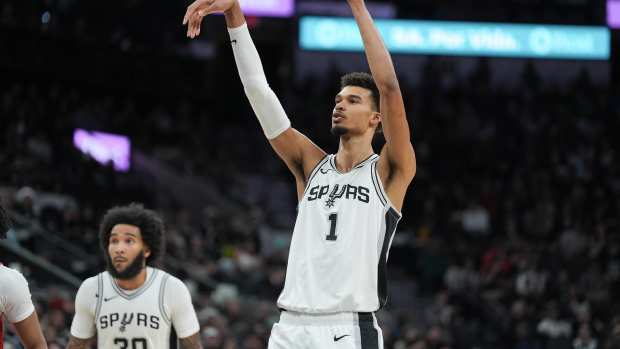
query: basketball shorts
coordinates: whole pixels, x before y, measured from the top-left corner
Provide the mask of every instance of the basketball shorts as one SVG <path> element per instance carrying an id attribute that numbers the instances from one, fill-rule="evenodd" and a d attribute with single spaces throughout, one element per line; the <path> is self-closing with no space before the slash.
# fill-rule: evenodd
<path id="1" fill-rule="evenodd" d="M 267 349 L 383 349 L 383 339 L 382 332 L 373 313 L 347 313 L 325 314 L 310 314 L 287 311 L 282 311 L 278 323 L 273 325 Z"/>

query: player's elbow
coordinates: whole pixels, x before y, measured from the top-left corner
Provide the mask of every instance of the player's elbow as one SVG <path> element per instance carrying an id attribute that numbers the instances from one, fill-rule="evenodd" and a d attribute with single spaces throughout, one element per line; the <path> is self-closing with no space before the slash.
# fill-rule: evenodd
<path id="1" fill-rule="evenodd" d="M 254 81 L 249 81 L 244 84 L 244 90 L 246 95 L 250 101 L 252 101 L 263 98 L 269 93 L 270 89 L 269 85 L 265 82 L 256 80 Z"/>

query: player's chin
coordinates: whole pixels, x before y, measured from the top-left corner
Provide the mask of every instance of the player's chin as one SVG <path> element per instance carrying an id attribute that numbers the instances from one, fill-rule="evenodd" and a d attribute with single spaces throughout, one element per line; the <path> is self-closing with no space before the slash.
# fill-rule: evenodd
<path id="1" fill-rule="evenodd" d="M 331 131 L 332 134 L 336 136 L 342 136 L 348 133 L 349 131 L 348 129 L 340 125 L 336 125 L 332 124 Z"/>

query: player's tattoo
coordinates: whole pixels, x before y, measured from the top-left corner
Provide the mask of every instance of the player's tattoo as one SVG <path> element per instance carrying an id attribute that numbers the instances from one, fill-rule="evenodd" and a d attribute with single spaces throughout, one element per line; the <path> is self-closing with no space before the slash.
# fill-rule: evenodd
<path id="1" fill-rule="evenodd" d="M 188 337 L 179 339 L 180 345 L 182 349 L 203 349 L 202 344 L 200 338 L 199 332 L 196 333 Z"/>
<path id="2" fill-rule="evenodd" d="M 80 339 L 73 336 L 71 336 L 66 348 L 67 349 L 86 349 L 91 347 L 91 343 L 93 339 L 94 338 L 84 339 Z"/>

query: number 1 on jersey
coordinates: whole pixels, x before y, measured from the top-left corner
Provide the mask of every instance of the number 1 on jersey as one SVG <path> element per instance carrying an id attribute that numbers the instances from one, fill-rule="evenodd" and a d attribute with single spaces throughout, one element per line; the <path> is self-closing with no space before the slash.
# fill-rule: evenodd
<path id="1" fill-rule="evenodd" d="M 337 214 L 335 213 L 331 213 L 333 214 L 330 214 L 328 219 L 330 220 L 330 231 L 328 235 L 326 236 L 326 240 L 331 241 L 336 241 L 337 239 L 336 230 L 337 218 Z"/>

